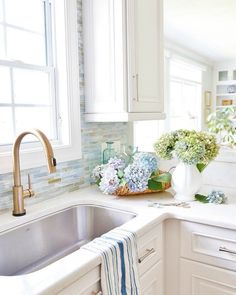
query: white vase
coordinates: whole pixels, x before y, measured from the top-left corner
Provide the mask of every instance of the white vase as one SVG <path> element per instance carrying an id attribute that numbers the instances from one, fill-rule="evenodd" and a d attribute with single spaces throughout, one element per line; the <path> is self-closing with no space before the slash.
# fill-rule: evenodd
<path id="1" fill-rule="evenodd" d="M 176 193 L 174 197 L 176 200 L 183 201 L 191 201 L 195 200 L 195 195 L 199 190 L 202 184 L 202 176 L 198 169 L 197 169 L 196 165 L 189 165 L 182 162 L 180 162 L 176 167 L 172 175 L 172 187 L 175 191 Z"/>

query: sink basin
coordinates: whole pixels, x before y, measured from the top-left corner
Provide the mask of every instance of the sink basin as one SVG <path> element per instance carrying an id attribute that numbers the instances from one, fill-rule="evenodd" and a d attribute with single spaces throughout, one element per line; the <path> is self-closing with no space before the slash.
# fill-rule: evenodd
<path id="1" fill-rule="evenodd" d="M 104 207 L 85 205 L 80 205 L 65 209 L 65 210 L 56 212 L 52 214 L 30 222 L 3 233 L 0 236 L 0 275 L 5 276 L 11 276 L 29 273 L 40 269 L 80 248 L 84 244 L 116 227 L 121 225 L 135 217 L 135 214 L 127 212 Z"/>

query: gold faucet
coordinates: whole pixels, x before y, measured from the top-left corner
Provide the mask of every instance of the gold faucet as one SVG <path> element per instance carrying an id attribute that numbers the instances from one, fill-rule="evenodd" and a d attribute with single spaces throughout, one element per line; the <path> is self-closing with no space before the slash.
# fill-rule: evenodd
<path id="1" fill-rule="evenodd" d="M 19 153 L 20 145 L 22 140 L 27 134 L 31 134 L 37 137 L 43 146 L 47 161 L 47 164 L 49 173 L 52 173 L 56 171 L 56 160 L 53 153 L 52 147 L 48 139 L 43 132 L 37 129 L 31 129 L 33 130 L 26 131 L 22 133 L 17 137 L 13 146 L 13 176 L 14 180 L 13 193 L 13 216 L 21 216 L 26 214 L 26 210 L 24 208 L 24 198 L 34 196 L 34 193 L 31 187 L 29 174 L 28 177 L 28 182 L 29 186 L 28 189 L 24 190 L 21 184 L 20 161 L 20 157 Z"/>

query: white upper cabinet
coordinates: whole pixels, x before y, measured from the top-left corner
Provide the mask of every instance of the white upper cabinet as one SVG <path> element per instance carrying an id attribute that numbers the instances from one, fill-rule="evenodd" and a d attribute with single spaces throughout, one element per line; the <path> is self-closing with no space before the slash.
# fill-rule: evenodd
<path id="1" fill-rule="evenodd" d="M 85 71 L 85 84 L 86 120 L 95 122 L 147 120 L 162 119 L 165 117 L 163 107 L 163 90 L 164 86 L 163 77 L 163 15 L 162 0 L 89 0 L 83 0 L 83 9 L 84 45 Z"/>
<path id="2" fill-rule="evenodd" d="M 127 40 L 128 46 L 128 84 L 130 100 L 129 101 L 129 112 L 163 112 L 163 59 L 162 21 L 162 1 L 156 0 L 129 0 L 127 3 L 128 18 L 127 16 L 128 30 Z"/>

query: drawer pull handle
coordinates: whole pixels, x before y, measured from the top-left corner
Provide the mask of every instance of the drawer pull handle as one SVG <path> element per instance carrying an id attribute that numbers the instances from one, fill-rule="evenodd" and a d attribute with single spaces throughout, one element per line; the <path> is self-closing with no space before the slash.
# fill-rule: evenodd
<path id="1" fill-rule="evenodd" d="M 146 252 L 143 256 L 138 259 L 138 262 L 141 263 L 142 263 L 143 259 L 144 260 L 150 255 L 155 252 L 155 249 L 153 248 L 149 249 L 146 249 L 145 252 Z"/>
<path id="2" fill-rule="evenodd" d="M 102 295 L 102 292 L 100 291 L 96 292 L 92 292 L 91 295 Z"/>
<path id="3" fill-rule="evenodd" d="M 136 89 L 137 95 L 136 93 L 137 97 L 137 101 L 139 101 L 139 76 L 140 75 L 136 74 Z"/>
<path id="4" fill-rule="evenodd" d="M 232 253 L 230 254 L 235 254 L 236 256 L 236 251 L 225 248 L 227 247 L 222 246 L 220 248 L 219 246 L 219 251 L 223 252 Z"/>

